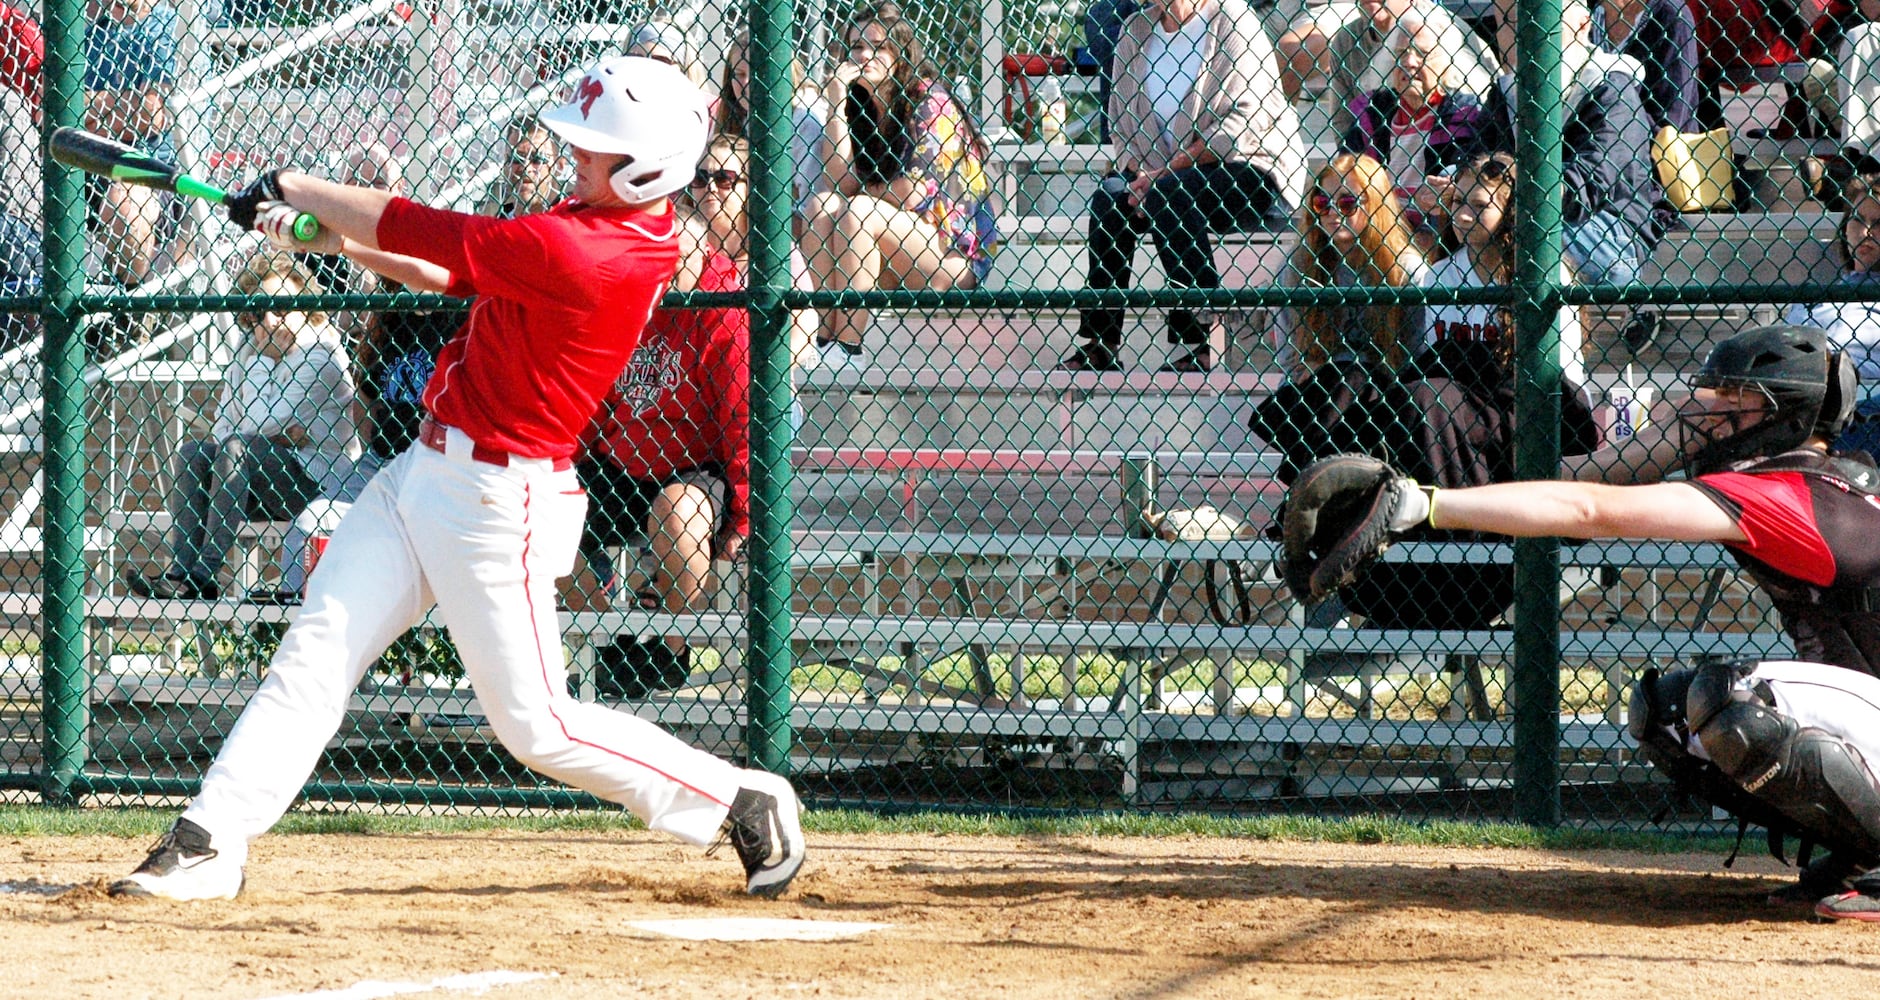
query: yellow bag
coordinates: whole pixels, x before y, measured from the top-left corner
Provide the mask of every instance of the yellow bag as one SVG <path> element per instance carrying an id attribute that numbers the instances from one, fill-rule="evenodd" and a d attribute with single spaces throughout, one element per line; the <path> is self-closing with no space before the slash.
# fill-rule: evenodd
<path id="1" fill-rule="evenodd" d="M 1728 209 L 1734 205 L 1734 160 L 1731 136 L 1728 127 L 1697 133 L 1681 133 L 1668 125 L 1658 130 L 1651 142 L 1651 153 L 1657 174 L 1668 202 L 1681 212 L 1696 212 Z"/>

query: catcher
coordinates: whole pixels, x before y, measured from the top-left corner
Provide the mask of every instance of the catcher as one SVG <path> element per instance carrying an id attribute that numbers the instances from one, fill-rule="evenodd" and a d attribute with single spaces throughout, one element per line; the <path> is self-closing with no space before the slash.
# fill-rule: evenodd
<path id="1" fill-rule="evenodd" d="M 1752 329 L 1717 344 L 1694 381 L 1695 391 L 1662 432 L 1629 447 L 1657 463 L 1675 446 L 1689 479 L 1643 485 L 1533 480 L 1454 490 L 1425 487 L 1367 456 L 1335 456 L 1306 468 L 1288 493 L 1283 522 L 1286 579 L 1300 600 L 1316 601 L 1353 582 L 1393 541 L 1430 530 L 1472 530 L 1519 537 L 1630 538 L 1721 543 L 1770 595 L 1798 652 L 1795 661 L 1710 663 L 1662 674 L 1648 668 L 1632 693 L 1629 727 L 1643 758 L 1667 773 L 1679 787 L 1770 831 L 1772 850 L 1779 858 L 1785 834 L 1802 840 L 1800 882 L 1771 896 L 1772 902 L 1813 902 L 1816 915 L 1829 919 L 1880 921 L 1880 597 L 1880 471 L 1865 452 L 1835 453 L 1829 446 L 1853 415 L 1858 386 L 1854 365 L 1811 327 L 1775 326 Z M 1607 452 L 1603 463 L 1585 463 L 1567 472 L 1585 477 L 1626 458 L 1625 452 Z M 1811 844 L 1829 851 L 1808 865 Z"/>

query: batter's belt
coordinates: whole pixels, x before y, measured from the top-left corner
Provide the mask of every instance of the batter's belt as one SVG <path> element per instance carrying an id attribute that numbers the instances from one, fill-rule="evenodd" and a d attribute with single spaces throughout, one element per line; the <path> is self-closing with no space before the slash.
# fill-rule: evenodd
<path id="1" fill-rule="evenodd" d="M 446 453 L 449 428 L 427 417 L 420 423 L 418 439 L 422 444 L 440 453 Z M 513 459 L 510 453 L 473 443 L 471 458 L 475 461 L 501 467 L 508 467 Z M 552 459 L 552 468 L 558 472 L 572 468 L 572 460 L 566 457 Z M 524 458 L 528 461 L 541 461 Z"/>

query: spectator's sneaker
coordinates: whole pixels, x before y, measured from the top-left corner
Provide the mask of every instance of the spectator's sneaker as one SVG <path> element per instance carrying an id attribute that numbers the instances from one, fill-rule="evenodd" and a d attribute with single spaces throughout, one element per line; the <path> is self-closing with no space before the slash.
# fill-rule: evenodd
<path id="1" fill-rule="evenodd" d="M 1122 367 L 1116 355 L 1116 347 L 1096 341 L 1086 341 L 1058 363 L 1057 369 L 1065 371 L 1112 372 L 1122 371 Z"/>
<path id="2" fill-rule="evenodd" d="M 119 897 L 153 897 L 182 901 L 234 898 L 243 889 L 244 873 L 239 862 L 222 856 L 211 844 L 208 832 L 193 822 L 179 818 L 170 831 L 166 832 L 141 865 L 129 876 L 111 884 L 108 889 L 109 895 Z"/>
<path id="3" fill-rule="evenodd" d="M 159 576 L 151 575 L 126 574 L 126 585 L 133 595 L 142 597 L 166 600 L 217 600 L 220 595 L 219 587 L 212 581 L 207 581 L 172 571 Z"/>
<path id="4" fill-rule="evenodd" d="M 691 673 L 690 647 L 673 650 L 662 637 L 643 639 L 630 635 L 624 635 L 598 648 L 596 658 L 596 692 L 602 699 L 641 700 L 654 693 L 676 690 L 684 686 Z"/>
<path id="5" fill-rule="evenodd" d="M 1211 348 L 1204 344 L 1181 346 L 1158 371 L 1165 373 L 1206 373 L 1213 369 L 1213 357 Z"/>
<path id="6" fill-rule="evenodd" d="M 862 345 L 836 340 L 818 341 L 818 351 L 821 361 L 821 367 L 830 368 L 857 368 L 864 367 L 865 363 Z"/>
<path id="7" fill-rule="evenodd" d="M 1841 855 L 1830 852 L 1818 858 L 1801 870 L 1797 881 L 1766 895 L 1766 903 L 1771 906 L 1812 905 L 1823 899 L 1847 891 L 1851 880 L 1863 873 L 1866 867 Z"/>
<path id="8" fill-rule="evenodd" d="M 302 604 L 302 594 L 298 591 L 259 586 L 249 590 L 245 597 L 245 602 L 252 605 L 271 606 L 297 606 Z"/>
<path id="9" fill-rule="evenodd" d="M 1880 922 L 1880 875 L 1867 875 L 1854 880 L 1847 890 L 1824 898 L 1817 903 L 1814 911 L 1817 918 L 1824 920 L 1852 920 L 1870 922 Z"/>
<path id="10" fill-rule="evenodd" d="M 759 770 L 744 770 L 744 786 L 738 792 L 729 809 L 718 846 L 728 839 L 736 851 L 747 874 L 747 894 L 774 899 L 785 891 L 802 866 L 806 853 L 800 821 L 800 803 L 791 784 L 786 778 Z"/>

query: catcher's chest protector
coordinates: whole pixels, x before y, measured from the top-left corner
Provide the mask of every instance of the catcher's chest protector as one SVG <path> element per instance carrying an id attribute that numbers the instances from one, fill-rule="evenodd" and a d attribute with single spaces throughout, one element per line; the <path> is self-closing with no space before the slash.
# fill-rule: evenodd
<path id="1" fill-rule="evenodd" d="M 1796 645 L 1797 659 L 1829 664 L 1880 676 L 1880 561 L 1875 561 L 1876 570 L 1857 580 L 1839 580 L 1833 587 L 1820 588 L 1782 572 L 1757 559 L 1732 549 L 1733 558 L 1768 592 L 1786 630 Z M 1839 492 L 1862 498 L 1871 505 L 1861 507 L 1863 532 L 1843 532 L 1824 520 L 1819 526 L 1831 549 L 1839 555 L 1848 553 L 1844 546 L 1857 540 L 1871 546 L 1880 535 L 1880 477 L 1872 466 L 1803 449 L 1775 457 L 1740 470 L 1746 473 L 1801 472 Z M 1817 519 L 1827 516 L 1818 504 Z"/>

